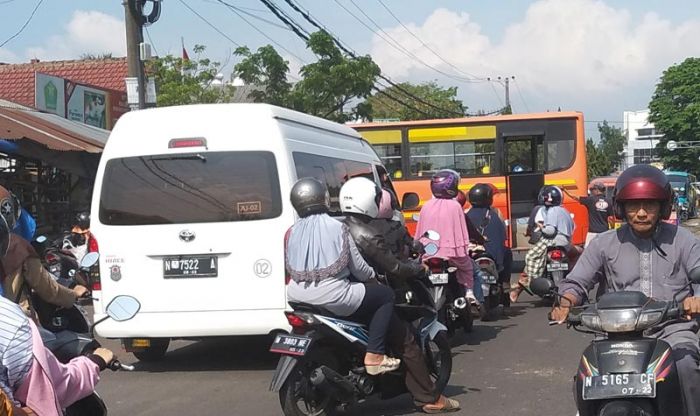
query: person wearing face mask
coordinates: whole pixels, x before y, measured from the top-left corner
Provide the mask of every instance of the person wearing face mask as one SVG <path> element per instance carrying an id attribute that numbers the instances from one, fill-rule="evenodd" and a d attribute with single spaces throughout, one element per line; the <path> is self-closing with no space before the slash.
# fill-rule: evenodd
<path id="1" fill-rule="evenodd" d="M 35 317 L 35 313 L 31 304 L 30 294 L 33 289 L 39 297 L 48 303 L 64 307 L 71 307 L 79 297 L 86 295 L 88 291 L 86 287 L 77 284 L 72 290 L 57 283 L 43 266 L 39 256 L 29 242 L 16 234 L 10 234 L 6 253 L 0 262 L 0 279 L 3 295 L 8 299 L 20 305 L 27 315 Z M 20 208 L 10 192 L 0 185 L 0 220 L 8 230 L 12 230 L 15 226 Z"/>

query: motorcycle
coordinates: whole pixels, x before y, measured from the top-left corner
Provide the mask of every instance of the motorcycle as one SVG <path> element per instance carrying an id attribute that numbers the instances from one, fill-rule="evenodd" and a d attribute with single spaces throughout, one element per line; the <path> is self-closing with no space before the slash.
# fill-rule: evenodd
<path id="1" fill-rule="evenodd" d="M 545 266 L 543 278 L 549 280 L 556 287 L 569 273 L 569 261 L 567 253 L 567 247 L 559 245 L 552 245 L 547 247 L 545 257 Z M 557 236 L 558 232 L 556 226 L 547 225 L 542 228 L 542 238 L 553 239 Z M 542 297 L 547 303 L 552 304 L 555 299 L 551 293 L 545 293 Z"/>
<path id="2" fill-rule="evenodd" d="M 657 416 L 684 415 L 684 411 L 678 375 L 669 344 L 665 341 L 644 336 L 644 330 L 681 317 L 682 310 L 677 301 L 660 301 L 649 298 L 640 291 L 609 292 L 601 296 L 597 303 L 571 308 L 567 321 L 567 327 L 585 333 L 596 335 L 596 339 L 584 350 L 574 381 L 574 394 L 579 416 Z M 539 278 L 531 282 L 531 289 L 540 296 L 549 295 L 557 297 L 556 287 L 549 280 Z M 700 283 L 700 272 L 696 268 L 690 276 L 691 282 L 675 294 L 680 293 L 691 285 Z M 559 322 L 549 322 L 553 326 Z"/>
<path id="3" fill-rule="evenodd" d="M 47 238 L 43 235 L 38 237 L 31 243 L 35 250 L 42 257 L 42 262 L 47 270 L 58 279 L 64 285 L 71 288 L 77 284 L 89 287 L 90 277 L 89 271 L 80 267 L 80 264 L 74 252 L 70 250 L 72 243 L 68 240 L 69 236 L 57 239 L 49 243 Z M 84 252 L 80 257 L 81 261 L 85 254 Z"/>
<path id="4" fill-rule="evenodd" d="M 35 291 L 31 293 L 32 304 L 37 313 L 39 321 L 42 327 L 50 332 L 55 333 L 63 331 L 69 331 L 79 333 L 85 333 L 89 331 L 89 321 L 86 313 L 81 305 L 77 302 L 68 308 L 63 308 L 49 303 L 43 300 Z M 78 270 L 81 274 L 90 269 L 99 260 L 99 253 L 90 253 L 83 258 Z M 74 287 L 77 281 L 71 278 L 63 278 L 54 276 L 57 282 L 62 285 L 70 288 Z"/>
<path id="5" fill-rule="evenodd" d="M 286 416 L 314 415 L 319 416 L 331 414 L 338 408 L 343 408 L 377 394 L 384 400 L 406 392 L 404 366 L 393 372 L 374 376 L 368 375 L 364 368 L 364 358 L 368 337 L 367 326 L 337 318 L 322 308 L 311 305 L 291 302 L 292 312 L 285 312 L 292 330 L 290 334 L 276 334 L 269 351 L 282 355 L 270 385 L 270 391 L 278 392 L 283 412 Z M 413 324 L 416 341 L 425 353 L 424 358 L 438 391 L 442 391 L 449 381 L 452 365 L 452 357 L 445 327 L 437 319 L 437 309 L 429 289 L 430 281 L 427 277 L 409 281 L 411 289 L 405 293 L 406 302 L 397 303 L 395 309 L 400 318 Z M 437 252 L 437 245 L 430 243 L 425 246 L 426 253 Z"/>
<path id="6" fill-rule="evenodd" d="M 471 245 L 470 250 L 470 254 L 472 258 L 481 271 L 482 283 L 482 289 L 484 296 L 484 300 L 481 305 L 480 311 L 482 320 L 489 320 L 494 319 L 495 314 L 499 305 L 503 304 L 505 297 L 507 297 L 507 292 L 503 282 L 499 281 L 499 272 L 494 258 L 488 254 L 483 246 L 479 245 Z"/>
<path id="7" fill-rule="evenodd" d="M 119 322 L 130 320 L 137 314 L 141 306 L 137 299 L 130 296 L 121 295 L 114 298 L 108 305 L 106 309 L 107 316 L 93 324 L 86 333 L 81 333 L 65 330 L 55 334 L 47 331 L 41 331 L 42 340 L 47 348 L 61 361 L 65 363 L 76 357 L 89 354 L 101 346 L 94 336 L 94 327 L 109 318 Z M 64 410 L 64 416 L 104 416 L 108 414 L 106 405 L 96 391 L 86 397 L 77 401 Z M 108 368 L 113 371 L 123 370 L 128 371 L 133 371 L 135 367 L 121 363 L 119 360 L 115 359 L 108 363 Z"/>

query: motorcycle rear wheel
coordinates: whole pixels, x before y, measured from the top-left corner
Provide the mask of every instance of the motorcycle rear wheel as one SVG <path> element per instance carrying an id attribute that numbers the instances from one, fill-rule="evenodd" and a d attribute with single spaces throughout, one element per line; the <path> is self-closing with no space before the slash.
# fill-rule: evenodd
<path id="1" fill-rule="evenodd" d="M 317 350 L 314 355 L 316 359 L 302 363 L 298 363 L 296 367 L 285 382 L 279 393 L 280 403 L 285 416 L 333 416 L 336 412 L 338 402 L 322 391 L 312 386 L 310 379 L 310 374 L 313 369 L 321 365 L 325 365 L 337 370 L 337 363 L 330 351 L 321 350 Z M 310 395 L 316 396 L 311 399 Z"/>
<path id="2" fill-rule="evenodd" d="M 449 381 L 452 370 L 452 356 L 451 349 L 447 335 L 444 331 L 440 331 L 433 339 L 426 342 L 424 354 L 431 378 L 433 380 L 437 392 L 443 392 Z"/>

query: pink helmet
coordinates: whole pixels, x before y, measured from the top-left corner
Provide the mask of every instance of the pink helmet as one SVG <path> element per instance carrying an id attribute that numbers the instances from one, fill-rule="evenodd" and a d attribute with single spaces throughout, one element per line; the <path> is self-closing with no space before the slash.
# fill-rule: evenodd
<path id="1" fill-rule="evenodd" d="M 391 194 L 386 190 L 382 188 L 382 194 L 379 206 L 379 212 L 376 218 L 387 219 L 391 219 L 393 216 L 393 211 Z"/>

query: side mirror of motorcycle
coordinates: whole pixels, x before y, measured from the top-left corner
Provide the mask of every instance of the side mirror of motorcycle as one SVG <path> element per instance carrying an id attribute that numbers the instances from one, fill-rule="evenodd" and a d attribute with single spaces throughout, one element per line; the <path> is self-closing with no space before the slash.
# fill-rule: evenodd
<path id="1" fill-rule="evenodd" d="M 424 233 L 423 237 L 425 237 L 431 240 L 436 241 L 440 240 L 440 234 L 436 231 L 432 230 L 428 230 Z"/>
<path id="2" fill-rule="evenodd" d="M 82 268 L 86 269 L 91 267 L 96 264 L 99 258 L 99 253 L 95 252 L 90 252 L 85 255 L 82 259 L 80 263 L 81 268 Z"/>
<path id="3" fill-rule="evenodd" d="M 106 309 L 106 312 L 109 317 L 118 322 L 126 321 L 131 319 L 139 312 L 141 305 L 139 301 L 135 298 L 127 295 L 119 295 L 112 300 L 108 305 Z"/>
<path id="4" fill-rule="evenodd" d="M 700 267 L 696 267 L 695 269 L 691 270 L 689 278 L 692 284 L 700 284 Z"/>
<path id="5" fill-rule="evenodd" d="M 433 243 L 428 243 L 424 248 L 425 254 L 431 256 L 435 255 L 438 251 L 439 248 L 438 248 L 437 244 Z"/>
<path id="6" fill-rule="evenodd" d="M 531 281 L 530 286 L 530 290 L 538 296 L 543 297 L 551 293 L 555 288 L 554 284 L 551 280 L 544 278 L 536 278 Z"/>
<path id="7" fill-rule="evenodd" d="M 412 218 L 414 222 L 415 220 L 417 223 L 420 219 L 420 215 L 416 213 L 417 214 L 412 214 Z"/>
<path id="8" fill-rule="evenodd" d="M 401 206 L 403 210 L 409 210 L 414 209 L 418 207 L 420 203 L 420 199 L 417 193 L 413 192 L 407 192 L 403 194 Z"/>

